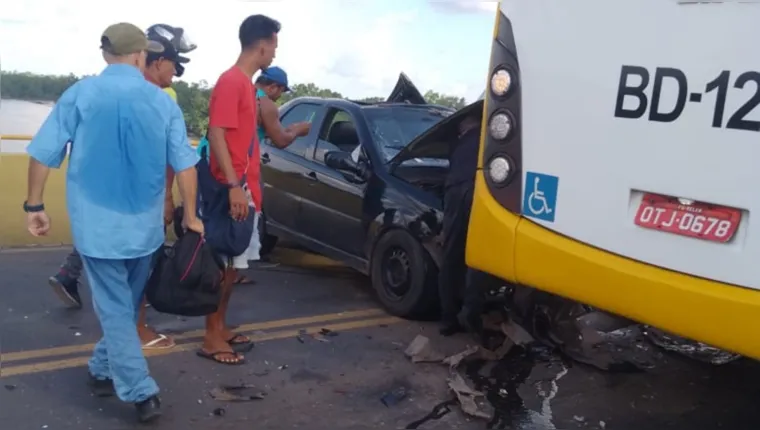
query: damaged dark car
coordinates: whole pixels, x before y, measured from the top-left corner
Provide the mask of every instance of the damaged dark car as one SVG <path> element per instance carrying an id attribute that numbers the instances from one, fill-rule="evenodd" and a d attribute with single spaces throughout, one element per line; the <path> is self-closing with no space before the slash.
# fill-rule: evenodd
<path id="1" fill-rule="evenodd" d="M 279 149 L 265 141 L 261 151 L 264 196 L 262 232 L 263 252 L 270 252 L 279 238 L 291 240 L 313 251 L 344 263 L 368 275 L 382 305 L 392 314 L 409 318 L 428 316 L 436 311 L 438 306 L 437 275 L 441 262 L 440 241 L 443 187 L 448 170 L 448 151 L 459 121 L 471 112 L 482 110 L 482 101 L 458 110 L 429 104 L 403 73 L 387 102 L 369 104 L 340 99 L 305 98 L 294 99 L 280 108 L 282 126 L 309 120 L 313 125 L 309 135 L 298 139 L 286 149 Z"/>

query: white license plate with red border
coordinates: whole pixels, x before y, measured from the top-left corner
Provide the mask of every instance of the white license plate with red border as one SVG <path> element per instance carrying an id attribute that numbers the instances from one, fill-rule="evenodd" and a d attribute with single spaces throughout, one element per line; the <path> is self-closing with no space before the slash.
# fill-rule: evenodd
<path id="1" fill-rule="evenodd" d="M 716 242 L 725 243 L 731 240 L 735 234 L 741 221 L 741 210 L 733 208 L 700 202 L 694 202 L 690 204 L 683 204 L 678 198 L 645 193 L 634 220 L 635 224 L 641 227 Z"/>

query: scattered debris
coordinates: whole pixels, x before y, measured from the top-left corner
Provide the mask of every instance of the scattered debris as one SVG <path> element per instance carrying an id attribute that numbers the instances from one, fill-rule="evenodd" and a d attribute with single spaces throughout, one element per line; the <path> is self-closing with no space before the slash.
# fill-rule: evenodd
<path id="1" fill-rule="evenodd" d="M 325 337 L 325 336 L 318 333 L 316 333 L 312 335 L 312 337 L 313 339 L 321 342 L 325 342 L 326 343 L 331 341 Z"/>
<path id="2" fill-rule="evenodd" d="M 226 410 L 223 408 L 215 408 L 212 413 L 214 416 L 221 417 L 225 415 L 226 414 Z"/>
<path id="3" fill-rule="evenodd" d="M 486 398 L 484 393 L 477 391 L 470 387 L 461 375 L 457 372 L 453 372 L 448 384 L 451 390 L 455 393 L 460 404 L 463 412 L 469 415 L 490 420 L 494 413 L 493 408 Z"/>
<path id="4" fill-rule="evenodd" d="M 384 394 L 381 398 L 381 402 L 387 407 L 393 406 L 399 403 L 407 397 L 408 393 L 406 387 L 398 387 L 389 392 Z"/>
<path id="5" fill-rule="evenodd" d="M 605 429 L 606 428 L 606 424 L 605 421 L 601 421 L 600 420 L 599 425 L 601 429 Z"/>
<path id="6" fill-rule="evenodd" d="M 434 362 L 440 362 L 444 360 L 444 355 L 434 350 L 430 344 L 430 339 L 422 335 L 417 335 L 407 348 L 404 353 L 413 363 Z"/>
<path id="7" fill-rule="evenodd" d="M 278 370 L 284 370 L 288 369 L 288 365 L 286 364 L 284 364 L 280 366 L 279 365 Z"/>
<path id="8" fill-rule="evenodd" d="M 16 385 L 10 384 L 6 384 L 8 385 L 4 385 L 4 388 L 9 391 L 12 391 L 16 389 L 17 387 Z"/>
<path id="9" fill-rule="evenodd" d="M 330 337 L 335 337 L 339 335 L 339 333 L 325 328 L 322 328 L 319 333 L 320 335 Z"/>
<path id="10" fill-rule="evenodd" d="M 653 327 L 645 327 L 645 335 L 651 342 L 659 347 L 669 351 L 684 355 L 693 359 L 715 365 L 723 365 L 741 358 L 740 355 L 719 349 L 700 342 L 688 340 L 688 339 L 662 331 Z"/>
<path id="11" fill-rule="evenodd" d="M 501 328 L 502 332 L 509 338 L 510 338 L 515 345 L 526 345 L 534 342 L 534 338 L 522 327 L 514 322 L 510 320 L 502 323 Z"/>
<path id="12" fill-rule="evenodd" d="M 213 400 L 231 402 L 244 402 L 265 399 L 266 393 L 259 391 L 253 391 L 257 388 L 251 384 L 242 384 L 237 386 L 223 386 L 212 389 L 209 393 Z"/>
<path id="13" fill-rule="evenodd" d="M 456 405 L 459 401 L 456 399 L 451 399 L 438 404 L 433 408 L 431 412 L 422 418 L 407 425 L 404 429 L 417 429 L 423 424 L 427 423 L 428 421 L 440 419 L 446 415 L 451 412 L 450 407 Z"/>
<path id="14" fill-rule="evenodd" d="M 296 339 L 301 343 L 305 343 L 305 341 L 302 335 L 301 336 L 300 334 L 296 336 Z"/>
<path id="15" fill-rule="evenodd" d="M 584 423 L 585 421 L 585 417 L 581 416 L 573 416 L 573 419 L 578 422 L 580 423 Z"/>
<path id="16" fill-rule="evenodd" d="M 448 357 L 443 360 L 443 363 L 449 365 L 451 369 L 457 368 L 462 361 L 466 358 L 478 352 L 480 348 L 476 346 L 468 346 L 465 350 L 457 354 Z"/>
<path id="17" fill-rule="evenodd" d="M 251 376 L 252 375 L 259 377 L 267 376 L 270 373 L 268 369 L 264 369 L 266 370 L 255 372 L 251 372 Z"/>
<path id="18" fill-rule="evenodd" d="M 82 335 L 82 333 L 80 332 L 75 332 L 74 335 L 76 337 L 78 337 Z"/>

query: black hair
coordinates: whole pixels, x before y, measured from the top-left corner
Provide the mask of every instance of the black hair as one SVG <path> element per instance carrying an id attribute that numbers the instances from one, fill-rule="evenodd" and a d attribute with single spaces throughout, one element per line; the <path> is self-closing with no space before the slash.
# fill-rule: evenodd
<path id="1" fill-rule="evenodd" d="M 258 14 L 247 17 L 242 23 L 239 30 L 239 38 L 242 49 L 249 48 L 257 44 L 261 41 L 271 39 L 274 34 L 279 33 L 281 26 L 280 22 L 265 15 Z"/>
<path id="2" fill-rule="evenodd" d="M 278 85 L 283 86 L 280 83 L 270 79 L 264 76 L 260 76 L 256 79 L 255 84 L 263 86 Z"/>

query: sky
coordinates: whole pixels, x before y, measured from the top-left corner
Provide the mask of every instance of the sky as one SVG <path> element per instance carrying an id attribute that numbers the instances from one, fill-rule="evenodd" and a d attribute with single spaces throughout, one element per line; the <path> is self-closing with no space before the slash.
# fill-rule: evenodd
<path id="1" fill-rule="evenodd" d="M 126 21 L 144 28 L 157 23 L 181 26 L 199 47 L 188 55 L 191 59 L 183 79 L 192 82 L 204 80 L 212 85 L 220 74 L 234 63 L 240 48 L 237 34 L 239 25 L 246 16 L 258 13 L 269 15 L 282 23 L 277 54 L 274 63 L 288 72 L 291 83 L 314 83 L 352 98 L 388 95 L 402 70 L 423 92 L 429 89 L 474 101 L 485 86 L 496 2 L 475 0 L 218 0 L 211 1 L 149 0 L 131 0 L 127 2 L 111 2 L 100 0 L 7 0 L 0 9 L 0 67 L 4 70 L 26 71 L 43 74 L 92 74 L 100 72 L 104 66 L 98 47 L 101 33 L 111 23 Z"/>

